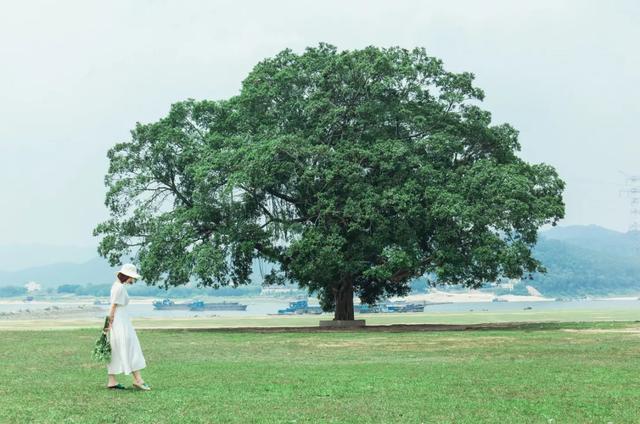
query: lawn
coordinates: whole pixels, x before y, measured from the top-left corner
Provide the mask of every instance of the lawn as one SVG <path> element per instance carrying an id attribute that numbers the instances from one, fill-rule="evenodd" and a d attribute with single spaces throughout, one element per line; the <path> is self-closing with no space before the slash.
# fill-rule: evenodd
<path id="1" fill-rule="evenodd" d="M 105 367 L 91 362 L 89 355 L 97 330 L 0 331 L 0 423 L 48 422 L 53 423 L 386 423 L 630 423 L 640 421 L 640 325 L 631 323 L 536 324 L 509 330 L 386 333 L 380 332 L 241 333 L 237 332 L 194 332 L 178 330 L 142 330 L 138 332 L 149 367 L 142 374 L 154 390 L 150 392 L 106 390 Z M 131 378 L 122 376 L 120 381 L 130 387 Z"/>

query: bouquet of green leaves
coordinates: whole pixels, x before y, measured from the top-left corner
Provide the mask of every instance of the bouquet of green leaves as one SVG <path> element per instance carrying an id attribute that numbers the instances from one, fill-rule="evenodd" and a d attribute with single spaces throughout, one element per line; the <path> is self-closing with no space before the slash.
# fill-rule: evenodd
<path id="1" fill-rule="evenodd" d="M 107 330 L 109 322 L 109 317 L 107 316 L 100 336 L 95 343 L 94 348 L 92 353 L 92 357 L 94 361 L 103 363 L 107 363 L 111 361 L 111 346 L 108 338 L 108 334 Z"/>

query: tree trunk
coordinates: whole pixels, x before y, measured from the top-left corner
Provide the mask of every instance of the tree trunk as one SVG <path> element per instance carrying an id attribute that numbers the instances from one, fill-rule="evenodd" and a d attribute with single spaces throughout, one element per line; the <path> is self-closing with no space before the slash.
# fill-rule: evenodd
<path id="1" fill-rule="evenodd" d="M 335 311 L 334 320 L 354 320 L 353 288 L 353 283 L 351 279 L 345 279 L 338 289 L 334 289 L 335 303 Z"/>

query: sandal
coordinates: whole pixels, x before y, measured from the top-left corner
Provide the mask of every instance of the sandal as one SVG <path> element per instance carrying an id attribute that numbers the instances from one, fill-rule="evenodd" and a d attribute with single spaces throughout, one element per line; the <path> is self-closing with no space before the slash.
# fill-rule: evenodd
<path id="1" fill-rule="evenodd" d="M 133 387 L 138 389 L 141 390 L 145 391 L 149 391 L 152 389 L 146 384 L 148 383 L 143 383 L 140 385 L 133 383 Z"/>
<path id="2" fill-rule="evenodd" d="M 108 389 L 127 389 L 121 384 L 119 383 L 113 386 L 107 386 Z"/>

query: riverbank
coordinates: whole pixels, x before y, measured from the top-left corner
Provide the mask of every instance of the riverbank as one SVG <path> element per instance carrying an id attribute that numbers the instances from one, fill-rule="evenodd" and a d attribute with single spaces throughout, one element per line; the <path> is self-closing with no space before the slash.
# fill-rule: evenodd
<path id="1" fill-rule="evenodd" d="M 525 303 L 530 302 L 573 301 L 636 301 L 640 299 L 640 295 L 632 296 L 621 296 L 574 298 L 565 298 L 559 299 L 551 297 L 527 295 L 514 295 L 508 294 L 500 295 L 482 290 L 454 291 L 443 291 L 432 289 L 427 293 L 414 294 L 400 298 L 395 297 L 388 299 L 393 302 L 403 301 L 409 303 L 439 304 L 444 303 L 490 303 L 496 301 Z M 42 304 L 52 304 L 71 305 L 92 304 L 97 300 L 107 304 L 110 298 L 102 296 L 85 296 L 55 295 L 53 296 L 39 296 L 31 301 L 25 301 L 24 297 L 14 298 L 0 298 L 0 307 L 9 305 L 29 307 L 29 305 L 36 306 Z M 192 298 L 172 298 L 177 302 L 187 302 L 196 298 L 208 302 L 235 302 L 257 304 L 285 304 L 300 298 L 295 296 L 227 296 L 223 297 L 211 296 L 201 296 Z M 151 305 L 159 297 L 148 297 L 130 296 L 130 305 Z M 318 300 L 310 296 L 309 300 L 313 304 L 317 304 Z M 359 303 L 359 299 L 354 299 L 355 303 Z"/>
<path id="2" fill-rule="evenodd" d="M 634 322 L 640 320 L 640 307 L 628 302 L 626 308 L 605 309 L 596 307 L 600 302 L 585 302 L 584 307 L 575 309 L 552 310 L 536 309 L 499 310 L 493 311 L 477 309 L 455 312 L 435 312 L 384 314 L 357 314 L 356 318 L 365 319 L 368 325 L 419 324 L 469 324 L 547 322 Z M 149 329 L 226 328 L 268 327 L 305 327 L 318 326 L 320 320 L 332 320 L 332 314 L 317 315 L 267 316 L 249 316 L 245 315 L 225 316 L 172 317 L 156 318 L 133 318 L 133 325 L 140 330 Z M 0 330 L 57 330 L 87 328 L 99 329 L 104 319 L 104 315 L 93 317 L 80 317 L 53 319 L 10 319 L 0 320 Z"/>
<path id="3" fill-rule="evenodd" d="M 494 293 L 488 292 L 471 290 L 467 292 L 449 292 L 432 290 L 428 293 L 422 294 L 415 294 L 402 298 L 394 298 L 391 300 L 400 300 L 408 302 L 445 303 L 443 302 L 460 303 L 473 303 L 492 302 L 496 300 L 508 302 L 537 302 L 554 301 L 557 299 L 540 296 L 522 295 L 502 295 L 498 296 Z"/>
<path id="4" fill-rule="evenodd" d="M 37 309 L 27 307 L 12 311 L 0 311 L 0 320 L 34 320 L 38 319 L 43 320 L 69 318 L 87 318 L 103 312 L 103 308 L 88 304 L 80 304 L 82 305 L 65 306 L 52 305 Z"/>
<path id="5" fill-rule="evenodd" d="M 368 323 L 375 324 L 395 323 L 399 324 L 412 323 L 469 323 L 537 321 L 569 321 L 620 320 L 633 321 L 640 318 L 640 302 L 635 298 L 558 301 L 545 301 L 527 296 L 517 301 L 493 302 L 473 294 L 469 297 L 461 293 L 441 297 L 416 295 L 403 299 L 408 302 L 425 303 L 424 313 L 356 314 L 360 318 L 366 318 Z M 319 319 L 332 319 L 332 314 L 300 316 L 277 316 L 277 311 L 287 306 L 290 299 L 276 298 L 225 298 L 226 301 L 238 301 L 248 304 L 246 311 L 200 311 L 178 310 L 155 310 L 151 304 L 152 298 L 134 299 L 127 308 L 133 320 L 143 326 L 158 327 L 220 326 L 227 327 L 249 326 L 317 325 Z M 63 328 L 99 325 L 108 312 L 108 304 L 94 305 L 92 298 L 80 300 L 67 298 L 64 302 L 47 302 L 43 301 L 23 302 L 15 300 L 0 301 L 0 328 Z M 219 297 L 210 301 L 222 301 Z"/>

